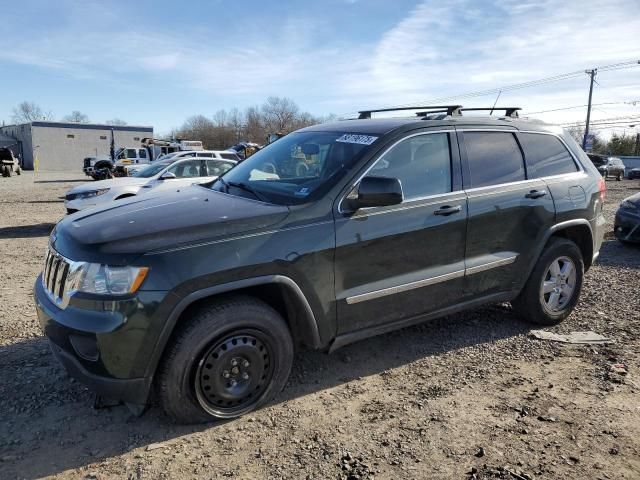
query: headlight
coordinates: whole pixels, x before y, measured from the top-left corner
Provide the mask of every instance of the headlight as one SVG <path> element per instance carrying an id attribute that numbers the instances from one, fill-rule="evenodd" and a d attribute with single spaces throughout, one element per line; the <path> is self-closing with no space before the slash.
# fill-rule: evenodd
<path id="1" fill-rule="evenodd" d="M 104 188 L 106 189 L 102 189 L 78 193 L 76 198 L 84 198 L 82 199 L 90 198 L 102 195 L 109 191 L 109 188 Z"/>
<path id="2" fill-rule="evenodd" d="M 74 264 L 69 273 L 67 280 L 67 290 L 69 293 L 76 292 L 82 292 L 106 295 L 126 295 L 136 292 L 144 280 L 149 269 L 145 267 L 117 266 L 119 267 L 90 263 L 79 262 Z"/>
<path id="3" fill-rule="evenodd" d="M 638 211 L 638 206 L 628 200 L 624 200 L 620 206 L 621 209 L 625 210 L 634 211 Z"/>

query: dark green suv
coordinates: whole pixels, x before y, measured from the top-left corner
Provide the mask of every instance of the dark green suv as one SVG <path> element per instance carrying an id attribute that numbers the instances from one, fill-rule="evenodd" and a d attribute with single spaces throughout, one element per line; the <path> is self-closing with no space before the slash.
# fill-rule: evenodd
<path id="1" fill-rule="evenodd" d="M 237 417 L 265 403 L 285 386 L 296 348 L 332 350 L 360 339 L 488 303 L 509 301 L 524 318 L 539 324 L 555 324 L 568 316 L 578 301 L 584 274 L 597 256 L 603 236 L 604 180 L 576 143 L 559 129 L 516 118 L 516 108 L 503 116 L 469 117 L 456 105 L 440 113 L 423 112 L 413 118 L 371 119 L 371 111 L 361 112 L 361 118 L 305 128 L 274 142 L 213 182 L 128 200 L 70 215 L 58 224 L 51 235 L 43 272 L 34 284 L 39 321 L 57 357 L 71 374 L 103 396 L 121 400 L 140 411 L 154 392 L 167 414 L 185 422 Z"/>

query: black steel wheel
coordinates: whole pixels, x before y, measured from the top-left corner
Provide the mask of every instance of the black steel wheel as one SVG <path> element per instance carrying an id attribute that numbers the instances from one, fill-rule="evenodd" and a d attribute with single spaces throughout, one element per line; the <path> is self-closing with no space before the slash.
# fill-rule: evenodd
<path id="1" fill-rule="evenodd" d="M 264 334 L 256 329 L 236 332 L 216 342 L 201 356 L 195 376 L 195 390 L 197 399 L 204 410 L 211 415 L 220 418 L 235 417 L 251 409 L 253 405 L 261 399 L 273 377 L 272 347 Z"/>
<path id="2" fill-rule="evenodd" d="M 220 300 L 202 308 L 180 326 L 164 354 L 157 379 L 159 401 L 166 413 L 181 423 L 190 423 L 238 417 L 265 404 L 284 388 L 290 372 L 294 354 L 293 341 L 286 322 L 276 311 L 262 301 L 249 297 L 236 297 Z"/>

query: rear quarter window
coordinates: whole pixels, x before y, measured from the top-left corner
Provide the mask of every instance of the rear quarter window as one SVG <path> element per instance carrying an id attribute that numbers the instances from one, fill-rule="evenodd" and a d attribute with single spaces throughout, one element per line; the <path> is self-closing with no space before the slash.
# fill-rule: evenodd
<path id="1" fill-rule="evenodd" d="M 545 134 L 537 134 L 521 133 L 520 138 L 524 150 L 528 176 L 530 178 L 537 178 L 576 172 L 578 168 L 568 150 L 557 137 Z"/>
<path id="2" fill-rule="evenodd" d="M 522 154 L 513 134 L 505 132 L 464 132 L 464 139 L 468 159 L 471 188 L 475 188 L 524 180 L 525 176 L 524 164 Z"/>

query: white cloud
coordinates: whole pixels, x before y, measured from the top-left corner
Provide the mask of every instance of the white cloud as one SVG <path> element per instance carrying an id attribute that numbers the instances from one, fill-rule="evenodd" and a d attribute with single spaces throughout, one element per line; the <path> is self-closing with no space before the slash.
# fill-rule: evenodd
<path id="1" fill-rule="evenodd" d="M 6 35 L 0 61 L 18 63 L 57 71 L 78 78 L 142 88 L 141 82 L 170 80 L 176 89 L 200 90 L 210 95 L 236 98 L 241 107 L 248 98 L 262 98 L 271 94 L 292 96 L 304 107 L 322 113 L 340 113 L 360 108 L 409 103 L 500 86 L 640 57 L 640 4 L 635 0 L 539 0 L 493 0 L 481 3 L 473 0 L 425 0 L 409 11 L 405 17 L 374 40 L 336 39 L 322 33 L 330 30 L 332 17 L 314 18 L 294 14 L 267 28 L 238 29 L 211 34 L 202 25 L 185 34 L 184 29 L 122 29 L 122 18 L 135 18 L 136 14 L 92 2 L 69 4 L 67 21 L 35 37 Z M 586 103 L 586 78 L 504 93 L 499 103 L 521 104 L 531 111 Z M 639 95 L 640 68 L 603 73 L 597 77 L 604 87 L 596 87 L 595 102 L 623 101 Z M 581 117 L 581 110 L 571 110 L 548 116 L 561 121 Z M 492 104 L 494 97 L 485 97 L 465 101 L 471 105 Z M 609 116 L 619 107 L 604 107 Z"/>

